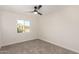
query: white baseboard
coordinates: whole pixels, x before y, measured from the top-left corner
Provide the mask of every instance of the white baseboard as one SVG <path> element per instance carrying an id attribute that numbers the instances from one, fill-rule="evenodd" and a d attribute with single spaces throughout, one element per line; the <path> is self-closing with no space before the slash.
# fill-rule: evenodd
<path id="1" fill-rule="evenodd" d="M 4 44 L 0 47 L 2 47 L 14 44 L 21 43 L 26 41 L 35 40 L 33 39 L 27 39 L 29 40 L 24 40 L 15 42 L 7 43 L 8 44 Z"/>
<path id="2" fill-rule="evenodd" d="M 74 52 L 79 53 L 79 51 L 68 47 L 64 46 L 54 42 L 50 41 L 46 39 L 44 39 L 42 38 L 41 40 L 48 42 L 52 44 L 54 44 L 61 47 L 69 50 Z"/>

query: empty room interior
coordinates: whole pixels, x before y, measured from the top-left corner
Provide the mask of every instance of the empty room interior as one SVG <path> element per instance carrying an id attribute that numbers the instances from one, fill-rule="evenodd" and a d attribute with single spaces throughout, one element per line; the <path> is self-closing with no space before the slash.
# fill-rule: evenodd
<path id="1" fill-rule="evenodd" d="M 0 5 L 0 54 L 78 54 L 79 52 L 79 6 L 77 5 Z"/>

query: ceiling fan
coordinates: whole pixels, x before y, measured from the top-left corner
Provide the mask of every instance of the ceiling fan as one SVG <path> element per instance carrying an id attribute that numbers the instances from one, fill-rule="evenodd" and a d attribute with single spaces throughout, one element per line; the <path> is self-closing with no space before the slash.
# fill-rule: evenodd
<path id="1" fill-rule="evenodd" d="M 29 12 L 36 14 L 43 15 L 43 14 L 39 12 L 39 11 L 42 6 L 43 5 L 37 5 L 39 6 L 34 6 L 34 10 Z"/>

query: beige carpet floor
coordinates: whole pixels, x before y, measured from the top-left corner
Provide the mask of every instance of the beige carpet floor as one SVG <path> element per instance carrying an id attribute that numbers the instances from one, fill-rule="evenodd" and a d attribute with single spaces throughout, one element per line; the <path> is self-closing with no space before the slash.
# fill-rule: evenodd
<path id="1" fill-rule="evenodd" d="M 53 44 L 51 44 L 47 42 L 37 39 L 36 40 L 32 40 L 24 42 L 11 45 L 6 46 L 1 48 L 0 50 L 0 54 L 76 54 L 76 53 L 69 50 L 63 48 L 55 45 Z"/>

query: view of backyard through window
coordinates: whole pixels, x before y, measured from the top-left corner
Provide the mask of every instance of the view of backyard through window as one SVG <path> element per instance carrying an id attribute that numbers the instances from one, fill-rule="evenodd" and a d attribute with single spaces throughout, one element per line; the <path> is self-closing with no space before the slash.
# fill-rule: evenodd
<path id="1" fill-rule="evenodd" d="M 19 33 L 30 32 L 30 21 L 28 20 L 17 20 L 17 33 Z"/>

